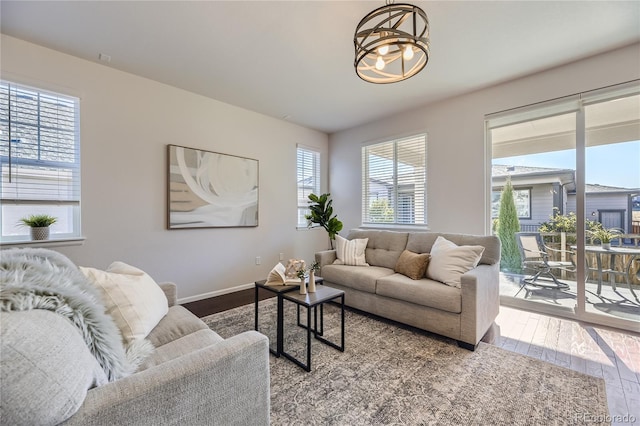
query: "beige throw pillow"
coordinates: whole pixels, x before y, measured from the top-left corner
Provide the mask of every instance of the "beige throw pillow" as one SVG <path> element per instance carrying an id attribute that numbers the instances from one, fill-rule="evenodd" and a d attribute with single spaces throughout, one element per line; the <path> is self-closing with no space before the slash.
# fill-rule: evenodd
<path id="1" fill-rule="evenodd" d="M 430 256 L 428 253 L 420 254 L 412 252 L 408 250 L 404 250 L 401 254 L 395 266 L 395 272 L 405 275 L 414 280 L 418 280 L 425 277 L 425 273 L 429 262 Z"/>
<path id="2" fill-rule="evenodd" d="M 348 240 L 336 234 L 336 252 L 337 258 L 333 264 L 357 266 L 369 266 L 365 258 L 365 251 L 369 238 Z"/>
<path id="3" fill-rule="evenodd" d="M 94 268 L 80 267 L 85 276 L 101 290 L 102 298 L 105 304 L 107 314 L 111 315 L 121 332 L 124 343 L 128 344 L 132 341 L 145 338 L 158 323 L 168 313 L 168 302 L 164 293 L 155 281 L 147 274 L 139 269 L 121 262 L 113 262 L 105 272 Z"/>
<path id="4" fill-rule="evenodd" d="M 440 236 L 438 236 L 430 252 L 431 256 L 427 271 L 427 277 L 444 283 L 450 286 L 460 288 L 461 284 L 461 276 L 478 265 L 484 250 L 484 246 L 459 246 L 452 242 Z"/>

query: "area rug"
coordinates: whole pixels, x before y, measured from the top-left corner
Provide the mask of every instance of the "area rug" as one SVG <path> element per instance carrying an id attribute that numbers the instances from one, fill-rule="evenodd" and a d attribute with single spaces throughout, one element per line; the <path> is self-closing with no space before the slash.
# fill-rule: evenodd
<path id="1" fill-rule="evenodd" d="M 271 390 L 271 424 L 279 425 L 541 425 L 608 424 L 609 415 L 604 380 L 567 369 L 483 343 L 473 352 L 458 347 L 455 341 L 392 322 L 347 309 L 345 313 L 346 348 L 344 353 L 313 339 L 311 372 L 307 372 L 283 357 L 270 356 Z M 254 328 L 254 305 L 250 304 L 203 318 L 209 327 L 225 338 Z M 285 348 L 299 358 L 305 360 L 306 331 L 296 325 L 295 305 L 285 302 Z M 276 303 L 273 298 L 259 303 L 259 330 L 269 337 L 271 345 L 275 348 Z M 338 342 L 340 337 L 339 308 L 328 304 L 325 308 L 324 332 L 327 339 Z"/>

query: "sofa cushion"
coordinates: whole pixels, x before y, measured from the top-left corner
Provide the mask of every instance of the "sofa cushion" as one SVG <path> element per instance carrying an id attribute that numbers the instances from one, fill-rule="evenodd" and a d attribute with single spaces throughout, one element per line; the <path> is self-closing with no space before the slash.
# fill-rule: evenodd
<path id="1" fill-rule="evenodd" d="M 0 378 L 2 385 L 0 401 L 2 424 L 27 425 L 59 424 L 72 416 L 84 402 L 88 389 L 107 383 L 107 376 L 89 350 L 77 328 L 63 316 L 47 310 L 34 309 L 26 311 L 0 312 L 1 325 Z"/>
<path id="2" fill-rule="evenodd" d="M 223 341 L 224 339 L 210 329 L 202 329 L 184 336 L 156 348 L 153 354 L 144 360 L 138 371 L 144 370 L 201 349 Z"/>
<path id="3" fill-rule="evenodd" d="M 425 277 L 426 270 L 430 259 L 430 255 L 426 253 L 422 254 L 415 253 L 404 249 L 397 262 L 394 271 L 409 277 L 414 280 L 417 280 Z"/>
<path id="4" fill-rule="evenodd" d="M 462 275 L 472 269 L 476 267 L 484 250 L 484 246 L 459 246 L 443 237 L 438 236 L 431 250 L 431 258 L 427 270 L 427 277 L 434 280 L 442 282 L 448 285 L 460 288 Z"/>
<path id="5" fill-rule="evenodd" d="M 327 265 L 322 268 L 323 279 L 329 283 L 335 283 L 347 287 L 371 293 L 375 293 L 376 289 L 376 281 L 382 277 L 394 274 L 393 269 L 372 266 L 366 267 L 339 265 Z"/>
<path id="6" fill-rule="evenodd" d="M 459 246 L 468 245 L 479 245 L 485 248 L 479 263 L 491 265 L 498 263 L 500 260 L 500 240 L 495 236 L 470 235 L 464 234 L 437 233 L 433 232 L 416 232 L 409 234 L 406 248 L 411 251 L 418 253 L 427 253 L 431 252 L 432 247 L 438 236 L 441 236 Z"/>
<path id="7" fill-rule="evenodd" d="M 370 266 L 365 260 L 365 251 L 368 242 L 368 238 L 348 240 L 336 234 L 336 254 L 337 258 L 334 262 L 334 264 L 341 265 L 364 266 Z"/>
<path id="8" fill-rule="evenodd" d="M 395 274 L 378 279 L 376 294 L 382 296 L 401 300 L 453 313 L 461 313 L 461 289 L 446 285 L 440 282 L 424 278 L 419 280 L 413 280 L 406 276 L 401 274 Z"/>
<path id="9" fill-rule="evenodd" d="M 139 269 L 121 262 L 113 262 L 105 272 L 94 268 L 80 267 L 80 269 L 89 280 L 101 290 L 102 298 L 106 308 L 106 312 L 111 315 L 121 332 L 123 340 L 127 344 L 134 340 L 144 339 L 166 314 L 168 310 L 168 301 L 163 291 L 153 279 L 143 271 Z"/>
<path id="10" fill-rule="evenodd" d="M 366 262 L 373 266 L 378 266 L 391 269 L 394 269 L 400 255 L 406 247 L 407 243 L 408 233 L 382 230 L 371 230 L 353 229 L 348 235 L 348 239 L 365 238 L 369 239 L 365 254 Z"/>
<path id="11" fill-rule="evenodd" d="M 182 306 L 177 305 L 170 307 L 167 314 L 149 334 L 147 338 L 156 348 L 202 329 L 209 329 L 205 323 L 192 313 Z"/>

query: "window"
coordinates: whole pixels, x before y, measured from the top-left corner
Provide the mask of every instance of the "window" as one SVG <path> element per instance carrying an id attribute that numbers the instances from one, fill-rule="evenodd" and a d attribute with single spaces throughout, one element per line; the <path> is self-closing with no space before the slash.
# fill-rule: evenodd
<path id="1" fill-rule="evenodd" d="M 363 146 L 362 153 L 363 187 L 362 201 L 363 211 L 363 224 L 418 225 L 427 225 L 426 209 L 427 205 L 426 180 L 426 134 L 407 138 Z"/>
<path id="2" fill-rule="evenodd" d="M 313 149 L 305 147 L 299 145 L 297 149 L 297 193 L 298 227 L 307 227 L 307 221 L 305 216 L 310 213 L 308 206 L 308 195 L 312 193 L 320 195 L 320 153 Z"/>
<path id="3" fill-rule="evenodd" d="M 521 219 L 531 219 L 531 189 L 513 189 L 513 196 L 518 216 Z M 503 191 L 492 191 L 492 218 L 497 218 L 499 213 L 501 195 Z"/>
<path id="4" fill-rule="evenodd" d="M 59 219 L 51 228 L 51 238 L 71 238 L 80 236 L 80 164 L 79 141 L 79 99 L 23 86 L 0 80 L 0 163 L 1 171 L 0 190 L 2 206 L 0 210 L 1 238 L 3 242 L 29 240 L 29 229 L 19 225 L 19 219 L 32 214 L 49 214 Z"/>

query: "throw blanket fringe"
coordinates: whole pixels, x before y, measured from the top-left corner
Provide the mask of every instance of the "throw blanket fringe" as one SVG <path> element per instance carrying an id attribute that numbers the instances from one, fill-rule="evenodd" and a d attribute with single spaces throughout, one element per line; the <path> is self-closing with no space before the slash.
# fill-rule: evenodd
<path id="1" fill-rule="evenodd" d="M 109 381 L 113 381 L 134 373 L 141 361 L 153 351 L 153 346 L 147 340 L 132 343 L 129 348 L 124 348 L 120 332 L 112 318 L 106 313 L 98 289 L 92 285 L 72 262 L 60 253 L 46 249 L 11 249 L 2 251 L 0 263 L 0 311 L 21 311 L 33 309 L 45 309 L 66 317 L 80 332 L 89 349 L 104 371 Z"/>

